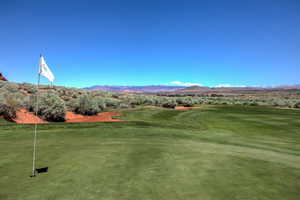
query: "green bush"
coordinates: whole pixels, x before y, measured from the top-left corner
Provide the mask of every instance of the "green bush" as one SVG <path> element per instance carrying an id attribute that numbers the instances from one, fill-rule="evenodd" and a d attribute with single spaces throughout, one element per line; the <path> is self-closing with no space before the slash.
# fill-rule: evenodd
<path id="1" fill-rule="evenodd" d="M 76 113 L 84 115 L 95 115 L 100 112 L 101 112 L 101 110 L 98 104 L 98 103 L 95 98 L 94 98 L 90 95 L 83 95 L 79 97 L 78 101 L 78 106 L 75 110 Z"/>
<path id="2" fill-rule="evenodd" d="M 43 93 L 39 95 L 39 99 L 38 114 L 39 116 L 48 121 L 64 121 L 65 119 L 66 107 L 64 101 L 56 94 L 52 92 L 46 92 L 48 93 Z M 35 108 L 35 106 L 33 106 L 33 110 L 36 111 Z"/>

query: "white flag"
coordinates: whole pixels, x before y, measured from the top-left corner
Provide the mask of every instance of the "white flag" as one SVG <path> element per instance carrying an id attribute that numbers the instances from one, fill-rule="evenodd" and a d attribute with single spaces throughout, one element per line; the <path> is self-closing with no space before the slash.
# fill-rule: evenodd
<path id="1" fill-rule="evenodd" d="M 45 77 L 51 82 L 55 81 L 54 80 L 54 76 L 53 74 L 46 63 L 44 57 L 42 56 L 40 56 L 39 70 L 39 74 L 43 75 Z"/>

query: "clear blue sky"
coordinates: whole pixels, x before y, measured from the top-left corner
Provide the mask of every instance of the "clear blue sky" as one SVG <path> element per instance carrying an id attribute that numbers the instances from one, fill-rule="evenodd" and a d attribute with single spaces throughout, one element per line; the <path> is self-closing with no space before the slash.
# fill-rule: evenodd
<path id="1" fill-rule="evenodd" d="M 19 82 L 35 82 L 37 70 L 39 54 L 42 53 L 56 77 L 56 85 L 83 87 L 97 84 L 102 85 L 134 85 L 167 84 L 176 81 L 184 83 L 197 83 L 207 86 L 213 86 L 221 84 L 269 86 L 300 83 L 300 0 L 294 0 L 144 0 L 108 0 L 102 1 L 76 0 L 68 1 L 60 0 L 42 1 L 22 0 L 0 0 L 0 72 L 4 73 L 9 80 Z"/>

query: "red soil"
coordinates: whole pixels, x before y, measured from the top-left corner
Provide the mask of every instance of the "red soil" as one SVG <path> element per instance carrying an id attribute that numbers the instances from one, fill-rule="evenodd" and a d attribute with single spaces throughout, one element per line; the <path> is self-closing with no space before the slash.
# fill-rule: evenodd
<path id="1" fill-rule="evenodd" d="M 48 122 L 43 120 L 38 117 L 31 112 L 29 112 L 25 109 L 19 109 L 21 110 L 17 111 L 17 115 L 16 119 L 13 120 L 17 123 L 24 124 L 41 123 L 50 123 Z"/>
<path id="2" fill-rule="evenodd" d="M 99 113 L 99 114 L 92 116 L 85 116 L 78 114 L 76 114 L 72 112 L 67 112 L 66 115 L 65 120 L 66 118 L 66 122 L 114 122 L 123 121 L 125 120 L 116 119 L 112 119 L 113 116 L 120 116 L 120 113 L 110 112 Z"/>
<path id="3" fill-rule="evenodd" d="M 120 114 L 119 113 L 111 112 L 107 112 L 101 113 L 97 115 L 91 116 L 85 116 L 71 112 L 67 112 L 66 115 L 65 120 L 66 118 L 66 122 L 112 122 L 123 121 L 125 120 L 113 119 L 111 118 L 114 116 L 120 116 Z M 35 115 L 31 112 L 29 112 L 25 109 L 19 109 L 21 110 L 17 111 L 17 117 L 13 120 L 17 123 L 22 124 L 44 123 L 50 123 L 48 122 L 43 120 Z"/>
<path id="4" fill-rule="evenodd" d="M 200 107 L 186 107 L 182 106 L 178 106 L 174 108 L 178 110 L 192 109 L 200 109 Z"/>

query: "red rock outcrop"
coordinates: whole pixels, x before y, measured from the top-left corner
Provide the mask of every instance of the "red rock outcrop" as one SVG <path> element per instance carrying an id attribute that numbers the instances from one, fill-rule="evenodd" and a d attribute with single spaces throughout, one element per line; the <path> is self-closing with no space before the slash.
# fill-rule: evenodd
<path id="1" fill-rule="evenodd" d="M 0 71 L 0 80 L 4 81 L 8 81 L 2 74 Z"/>

